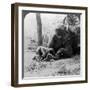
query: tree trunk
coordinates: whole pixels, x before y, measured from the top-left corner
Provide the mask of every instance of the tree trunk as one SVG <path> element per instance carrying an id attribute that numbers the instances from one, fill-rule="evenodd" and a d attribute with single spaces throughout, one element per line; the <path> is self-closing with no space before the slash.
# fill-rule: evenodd
<path id="1" fill-rule="evenodd" d="M 40 13 L 36 13 L 36 16 L 37 28 L 38 40 L 38 46 L 42 45 L 42 25 L 41 20 Z"/>

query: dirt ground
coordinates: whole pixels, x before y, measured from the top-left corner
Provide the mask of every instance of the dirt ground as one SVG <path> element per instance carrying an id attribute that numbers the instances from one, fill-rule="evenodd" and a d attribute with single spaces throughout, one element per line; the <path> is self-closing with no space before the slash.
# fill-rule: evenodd
<path id="1" fill-rule="evenodd" d="M 32 58 L 34 55 L 35 54 L 29 55 L 29 53 L 28 51 L 25 55 L 26 58 L 27 56 L 27 60 L 25 57 L 26 60 L 24 64 L 24 77 L 41 77 L 54 76 L 58 76 L 73 75 L 79 75 L 80 73 L 80 56 L 75 56 L 71 58 L 66 59 L 62 59 L 55 61 L 56 60 L 52 60 L 48 62 L 45 61 L 41 62 L 33 61 Z"/>

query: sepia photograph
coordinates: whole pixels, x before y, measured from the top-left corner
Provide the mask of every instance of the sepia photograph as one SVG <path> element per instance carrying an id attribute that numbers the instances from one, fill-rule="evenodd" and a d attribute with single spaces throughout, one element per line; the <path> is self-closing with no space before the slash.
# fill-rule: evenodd
<path id="1" fill-rule="evenodd" d="M 12 61 L 12 65 L 13 69 L 16 73 L 13 77 L 17 84 L 22 86 L 29 85 L 46 85 L 50 84 L 51 85 L 55 84 L 70 83 L 78 83 L 87 82 L 87 8 L 85 7 L 79 7 L 59 6 L 51 5 L 25 4 L 15 4 L 15 6 L 12 6 L 12 10 L 14 10 L 14 14 L 12 15 L 15 15 L 16 19 L 14 17 L 15 24 L 14 24 L 16 28 L 12 27 L 15 31 L 15 43 L 14 41 L 15 46 L 14 50 L 16 53 L 14 59 L 16 56 L 15 62 Z M 14 86 L 17 86 L 14 82 Z M 13 66 L 14 64 L 15 66 L 14 68 Z"/>

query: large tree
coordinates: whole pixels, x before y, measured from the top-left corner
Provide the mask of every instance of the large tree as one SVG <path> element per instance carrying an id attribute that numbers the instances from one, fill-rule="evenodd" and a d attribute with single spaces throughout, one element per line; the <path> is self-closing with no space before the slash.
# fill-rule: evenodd
<path id="1" fill-rule="evenodd" d="M 38 46 L 42 45 L 42 24 L 41 20 L 40 13 L 36 13 L 36 18 L 37 24 L 37 28 L 38 40 Z"/>

